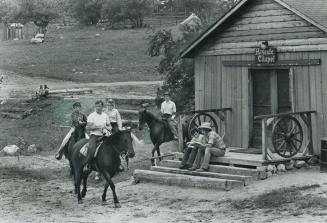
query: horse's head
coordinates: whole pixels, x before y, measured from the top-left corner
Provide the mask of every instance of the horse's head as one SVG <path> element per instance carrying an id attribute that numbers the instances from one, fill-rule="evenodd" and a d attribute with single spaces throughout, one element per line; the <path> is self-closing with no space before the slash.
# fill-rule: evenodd
<path id="1" fill-rule="evenodd" d="M 133 158 L 135 155 L 133 144 L 133 140 L 131 134 L 131 130 L 123 130 L 118 132 L 119 135 L 120 133 L 119 141 L 118 145 L 120 145 L 120 148 L 121 152 L 125 152 L 129 158 Z"/>
<path id="2" fill-rule="evenodd" d="M 139 130 L 142 130 L 143 129 L 146 122 L 146 108 L 141 108 L 139 112 L 139 125 L 138 123 Z"/>

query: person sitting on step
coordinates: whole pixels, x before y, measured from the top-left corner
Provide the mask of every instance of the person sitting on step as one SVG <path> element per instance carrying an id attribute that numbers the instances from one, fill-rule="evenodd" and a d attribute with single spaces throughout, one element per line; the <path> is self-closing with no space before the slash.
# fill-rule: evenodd
<path id="1" fill-rule="evenodd" d="M 75 102 L 73 105 L 73 111 L 71 115 L 71 119 L 72 121 L 70 130 L 64 138 L 55 156 L 56 159 L 59 160 L 62 158 L 64 150 L 65 145 L 67 144 L 71 136 L 77 127 L 85 127 L 86 125 L 87 120 L 86 115 L 82 112 L 81 111 L 81 103 L 79 102 Z"/>
<path id="2" fill-rule="evenodd" d="M 177 140 L 178 138 L 177 130 L 176 127 L 177 125 L 174 119 L 176 111 L 176 106 L 174 102 L 170 100 L 170 96 L 169 92 L 165 92 L 164 94 L 165 100 L 161 105 L 161 109 L 162 119 L 167 121 L 169 128 L 173 134 L 174 135 L 174 139 Z"/>
<path id="3" fill-rule="evenodd" d="M 203 134 L 200 134 L 198 129 L 193 130 L 195 131 L 193 136 L 190 142 L 187 142 L 187 147 L 184 152 L 183 158 L 181 164 L 180 169 L 186 169 L 191 168 L 197 154 L 198 150 L 201 146 L 205 144 L 205 138 Z"/>
<path id="4" fill-rule="evenodd" d="M 212 130 L 211 126 L 209 122 L 203 122 L 200 127 L 198 127 L 199 130 L 203 132 L 206 142 L 206 143 L 203 147 L 199 148 L 198 152 L 192 167 L 188 170 L 194 171 L 195 170 L 199 172 L 208 171 L 209 167 L 209 164 L 211 156 L 220 157 L 225 155 L 226 146 L 219 134 Z"/>

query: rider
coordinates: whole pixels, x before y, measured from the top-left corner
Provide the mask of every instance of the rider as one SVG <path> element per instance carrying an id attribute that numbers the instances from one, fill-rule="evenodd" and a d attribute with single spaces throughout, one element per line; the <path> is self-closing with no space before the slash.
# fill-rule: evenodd
<path id="1" fill-rule="evenodd" d="M 169 127 L 174 136 L 174 139 L 177 140 L 178 138 L 178 136 L 176 128 L 176 123 L 174 119 L 176 111 L 176 106 L 174 102 L 170 100 L 170 97 L 169 92 L 166 91 L 164 94 L 165 101 L 161 103 L 161 109 L 162 119 L 167 121 Z"/>
<path id="2" fill-rule="evenodd" d="M 122 122 L 120 114 L 118 110 L 116 109 L 115 104 L 113 99 L 109 98 L 106 99 L 106 104 L 105 113 L 109 116 L 110 122 L 112 128 L 112 132 L 114 133 L 119 131 L 117 130 L 122 130 Z"/>
<path id="3" fill-rule="evenodd" d="M 60 160 L 62 157 L 63 153 L 63 149 L 69 140 L 72 134 L 75 130 L 75 128 L 86 125 L 87 119 L 85 114 L 81 112 L 81 103 L 79 102 L 75 102 L 73 105 L 73 111 L 71 115 L 72 124 L 70 125 L 72 126 L 70 130 L 63 140 L 61 145 L 60 146 L 56 155 L 55 156 L 56 159 Z"/>
<path id="4" fill-rule="evenodd" d="M 108 132 L 108 129 L 110 132 L 111 128 L 110 121 L 108 116 L 103 110 L 104 105 L 103 101 L 100 100 L 95 102 L 95 111 L 88 116 L 87 119 L 87 124 L 86 129 L 90 132 L 90 136 L 88 148 L 88 161 L 90 161 L 94 155 L 95 152 L 98 139 Z"/>

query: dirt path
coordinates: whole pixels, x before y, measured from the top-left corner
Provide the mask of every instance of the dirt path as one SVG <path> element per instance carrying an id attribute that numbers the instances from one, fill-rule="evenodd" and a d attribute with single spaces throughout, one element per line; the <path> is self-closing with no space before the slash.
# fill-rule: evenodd
<path id="1" fill-rule="evenodd" d="M 79 83 L 46 78 L 34 77 L 29 77 L 23 76 L 10 72 L 0 70 L 0 77 L 4 77 L 2 83 L 0 83 L 0 100 L 14 98 L 30 98 L 40 86 L 45 84 L 52 90 L 58 89 L 79 88 L 93 88 L 94 92 L 93 96 L 100 95 L 111 95 L 111 97 L 126 98 L 153 98 L 153 95 L 155 95 L 155 89 L 164 83 L 161 81 L 144 81 L 124 82 L 102 83 Z M 137 88 L 148 88 L 148 91 L 141 91 Z"/>
<path id="2" fill-rule="evenodd" d="M 99 183 L 90 180 L 88 192 L 83 204 L 77 204 L 77 198 L 71 193 L 73 184 L 67 174 L 67 160 L 58 162 L 49 157 L 34 158 L 30 157 L 21 157 L 19 162 L 16 157 L 1 157 L 0 166 L 0 222 L 125 222 L 129 223 L 158 222 L 239 222 L 327 222 L 327 213 L 325 209 L 306 209 L 298 215 L 291 214 L 297 208 L 290 206 L 285 211 L 270 209 L 262 210 L 258 209 L 238 210 L 231 206 L 232 201 L 251 197 L 274 189 L 293 186 L 299 186 L 317 184 L 322 186 L 309 192 L 322 196 L 326 196 L 327 188 L 327 174 L 321 174 L 315 169 L 296 171 L 273 177 L 263 181 L 256 182 L 246 187 L 229 191 L 217 191 L 152 184 L 140 184 L 134 185 L 132 179 L 116 184 L 117 192 L 122 208 L 116 210 L 113 206 L 111 190 L 108 190 L 106 203 L 102 203 L 101 198 L 103 187 L 103 182 Z M 149 149 L 149 146 L 137 149 L 138 153 Z M 137 159 L 132 161 L 137 162 Z"/>

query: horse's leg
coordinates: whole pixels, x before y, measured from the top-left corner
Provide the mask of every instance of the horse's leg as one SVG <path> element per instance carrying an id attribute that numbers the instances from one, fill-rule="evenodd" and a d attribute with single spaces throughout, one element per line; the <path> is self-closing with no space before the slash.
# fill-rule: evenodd
<path id="1" fill-rule="evenodd" d="M 88 169 L 84 171 L 83 174 L 83 188 L 81 196 L 84 197 L 85 197 L 87 190 L 87 181 L 88 177 L 92 170 Z"/>
<path id="2" fill-rule="evenodd" d="M 159 143 L 158 143 L 156 151 L 157 151 L 157 154 L 159 158 L 159 162 L 160 161 L 162 160 L 160 150 L 160 148 L 159 145 L 160 147 Z"/>
<path id="3" fill-rule="evenodd" d="M 156 144 L 152 150 L 152 156 L 151 163 L 153 167 L 155 164 L 154 160 L 154 156 L 156 149 Z"/>
<path id="4" fill-rule="evenodd" d="M 82 175 L 83 168 L 75 168 L 75 191 L 77 194 L 78 203 L 81 204 L 82 202 L 82 197 L 80 191 L 80 187 Z"/>
<path id="5" fill-rule="evenodd" d="M 106 195 L 108 187 L 109 185 L 113 193 L 114 202 L 115 208 L 119 208 L 121 207 L 116 194 L 115 190 L 115 186 L 113 182 L 109 173 L 105 171 L 103 173 L 104 178 L 105 176 L 106 182 L 104 190 L 102 197 L 102 201 L 106 201 Z"/>

